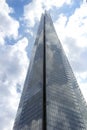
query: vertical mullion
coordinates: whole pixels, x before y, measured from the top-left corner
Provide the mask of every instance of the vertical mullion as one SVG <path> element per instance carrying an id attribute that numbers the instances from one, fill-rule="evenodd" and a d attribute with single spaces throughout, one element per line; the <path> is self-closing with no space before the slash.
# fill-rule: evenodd
<path id="1" fill-rule="evenodd" d="M 44 23 L 43 28 L 43 130 L 46 130 L 46 46 L 45 33 L 45 14 L 44 16 L 44 20 L 43 23 L 44 21 L 43 25 Z"/>

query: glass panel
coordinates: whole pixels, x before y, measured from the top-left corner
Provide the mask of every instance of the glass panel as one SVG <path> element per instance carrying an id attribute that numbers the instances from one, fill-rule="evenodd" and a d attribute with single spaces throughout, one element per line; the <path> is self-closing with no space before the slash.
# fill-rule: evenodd
<path id="1" fill-rule="evenodd" d="M 47 130 L 83 130 L 81 129 L 86 130 L 84 122 L 84 115 L 82 115 L 82 106 L 79 104 L 81 104 L 79 100 L 81 100 L 81 95 L 77 92 L 78 90 L 78 86 L 76 80 L 74 76 L 71 68 L 66 57 L 59 40 L 54 29 L 53 24 L 48 14 L 46 14 L 46 91 L 47 103 L 46 101 L 47 107 L 46 105 L 47 111 Z M 83 105 L 85 108 L 84 104 Z"/>
<path id="2" fill-rule="evenodd" d="M 35 43 L 35 45 L 34 46 L 29 69 L 27 75 L 25 83 L 24 88 L 21 99 L 19 106 L 15 123 L 14 128 L 14 130 L 41 130 L 42 128 L 42 120 L 43 110 L 42 112 L 43 108 L 43 15 L 42 18 L 39 28 Z"/>

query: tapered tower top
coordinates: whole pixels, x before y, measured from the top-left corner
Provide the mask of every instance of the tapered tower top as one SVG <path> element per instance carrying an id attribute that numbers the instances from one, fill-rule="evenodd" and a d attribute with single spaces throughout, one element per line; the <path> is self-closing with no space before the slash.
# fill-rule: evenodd
<path id="1" fill-rule="evenodd" d="M 32 55 L 29 68 L 27 74 L 19 106 L 13 130 L 87 130 L 87 108 L 85 102 L 78 85 L 70 65 L 59 40 L 53 25 L 53 23 L 49 14 L 46 10 L 44 14 L 45 15 L 42 15 L 40 23 L 35 42 L 32 53 Z"/>

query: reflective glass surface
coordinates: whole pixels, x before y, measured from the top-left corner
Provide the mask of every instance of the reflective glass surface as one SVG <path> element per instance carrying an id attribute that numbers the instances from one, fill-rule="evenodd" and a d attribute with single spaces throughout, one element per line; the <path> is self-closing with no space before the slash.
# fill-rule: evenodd
<path id="1" fill-rule="evenodd" d="M 75 78 L 74 76 L 71 68 L 66 57 L 60 42 L 57 36 L 50 17 L 47 13 L 45 17 L 46 21 L 46 25 L 45 26 L 46 30 L 45 34 L 46 32 L 46 96 L 47 102 L 46 100 L 47 118 L 47 130 L 86 130 L 87 112 L 84 101 L 82 98 L 82 96 Z M 83 109 L 85 112 L 85 114 L 83 114 Z"/>
<path id="2" fill-rule="evenodd" d="M 76 80 L 70 65 L 64 52 L 61 44 L 58 38 L 53 25 L 50 15 L 46 12 L 44 16 L 43 14 L 42 16 L 36 39 L 33 50 L 29 68 L 26 78 L 23 91 L 20 102 L 15 122 L 13 130 L 83 130 L 87 130 L 87 107 Z M 46 128 L 47 129 L 44 129 L 45 127 L 42 126 L 46 125 Z M 46 122 L 43 120 L 46 119 Z M 46 118 L 43 117 L 46 116 Z M 46 96 L 45 98 L 43 97 Z"/>
<path id="3" fill-rule="evenodd" d="M 30 65 L 27 75 L 25 83 L 23 92 L 21 98 L 17 114 L 13 130 L 41 130 L 42 128 L 42 124 L 43 104 L 43 16 L 42 16 L 39 28 L 36 39 L 32 54 Z"/>

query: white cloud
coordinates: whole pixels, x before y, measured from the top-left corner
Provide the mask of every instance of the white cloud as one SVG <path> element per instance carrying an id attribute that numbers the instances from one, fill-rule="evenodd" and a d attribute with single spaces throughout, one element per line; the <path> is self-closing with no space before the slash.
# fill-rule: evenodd
<path id="1" fill-rule="evenodd" d="M 24 7 L 24 19 L 27 20 L 27 24 L 30 24 L 28 25 L 33 27 L 36 21 L 36 20 L 40 19 L 40 17 L 43 11 L 42 6 L 42 0 L 33 0 L 33 1 Z"/>
<path id="2" fill-rule="evenodd" d="M 32 2 L 24 6 L 24 18 L 27 24 L 28 25 L 32 27 L 34 26 L 36 21 L 39 20 L 41 15 L 44 11 L 44 9 L 48 10 L 54 7 L 59 7 L 63 6 L 64 3 L 69 4 L 71 4 L 71 0 L 60 0 L 62 1 L 58 0 L 50 0 L 52 1 L 48 0 L 46 2 L 43 0 L 32 0 Z"/>
<path id="3" fill-rule="evenodd" d="M 4 44 L 5 40 L 5 37 L 9 37 L 17 38 L 18 34 L 19 22 L 11 17 L 10 15 L 13 11 L 13 9 L 9 7 L 5 0 L 0 0 L 0 81 L 0 100 L 1 98 L 0 102 L 0 113 L 2 113 L 0 116 L 0 129 L 3 130 L 11 130 L 15 116 L 16 111 L 20 96 L 20 94 L 18 94 L 19 90 L 17 89 L 21 89 L 21 86 L 23 86 L 24 81 L 28 65 L 28 58 L 25 50 L 28 43 L 28 41 L 25 37 L 13 45 L 6 45 Z M 69 19 L 67 22 L 67 17 L 62 14 L 61 14 L 59 18 L 55 23 L 55 27 L 57 31 L 59 38 L 62 42 L 69 59 L 75 72 L 78 79 L 78 81 L 84 94 L 86 99 L 87 99 L 86 92 L 87 94 L 86 82 L 83 82 L 83 80 L 86 80 L 87 74 L 87 68 L 86 70 L 87 63 L 86 56 L 85 58 L 87 47 L 87 42 L 86 44 L 87 38 L 86 39 L 87 33 L 87 16 L 86 12 L 87 8 L 87 5 L 83 4 L 82 4 L 80 8 L 76 9 L 73 15 L 69 17 Z M 62 7 L 64 3 L 68 4 L 72 4 L 71 3 L 72 0 L 47 0 L 46 2 L 43 0 L 32 0 L 32 2 L 27 5 L 24 6 L 24 20 L 30 28 L 34 26 L 36 21 L 40 19 L 41 13 L 43 12 L 43 8 L 47 9 L 48 10 L 53 8 L 54 7 L 58 7 L 56 8 Z M 31 30 L 31 35 L 33 35 L 32 32 Z"/>
<path id="4" fill-rule="evenodd" d="M 73 15 L 69 17 L 69 21 L 67 18 L 67 17 L 62 14 L 61 14 L 59 18 L 56 22 L 55 24 L 56 28 L 57 31 L 62 39 L 65 39 L 65 37 L 71 37 L 75 39 L 78 46 L 82 47 L 86 46 L 87 48 L 86 40 L 87 40 L 86 36 L 87 34 L 87 30 L 86 32 L 87 28 L 87 23 L 86 25 L 87 21 L 87 12 L 86 14 L 87 8 L 87 4 L 82 4 L 81 7 L 76 9 Z"/>
<path id="5" fill-rule="evenodd" d="M 55 7 L 59 7 L 63 6 L 64 3 L 69 4 L 71 4 L 71 0 L 60 0 L 62 1 L 58 0 L 50 0 L 52 1 L 48 0 L 46 2 L 42 1 L 43 5 L 45 6 L 46 10 L 48 10 L 54 7 L 55 5 Z"/>
<path id="6" fill-rule="evenodd" d="M 20 96 L 20 92 L 22 89 L 26 74 L 27 69 L 29 62 L 26 51 L 26 48 L 28 44 L 28 39 L 24 37 L 25 38 L 20 39 L 18 42 L 13 45 L 6 45 L 5 42 L 5 38 L 8 37 L 9 39 L 12 38 L 17 39 L 18 36 L 19 22 L 10 16 L 11 13 L 13 13 L 13 9 L 9 7 L 5 0 L 0 0 L 0 100 L 1 98 L 0 103 L 0 129 L 3 130 L 10 130 L 12 129 L 15 116 L 19 101 Z"/>
<path id="7" fill-rule="evenodd" d="M 74 16 L 73 14 L 70 18 L 67 26 L 68 36 L 71 36 L 77 40 L 78 47 L 79 46 L 83 47 L 86 46 L 87 48 L 86 40 L 87 42 L 87 36 L 86 38 L 87 34 L 87 30 L 86 32 L 87 28 L 87 23 L 86 25 L 87 21 L 87 12 L 86 14 L 87 9 L 87 5 L 85 4 L 86 5 L 83 4 L 82 6 L 75 11 Z"/>
<path id="8" fill-rule="evenodd" d="M 9 14 L 13 12 L 13 9 L 9 7 L 5 0 L 0 0 L 0 44 L 4 44 L 4 38 L 6 37 L 10 37 L 17 38 L 18 34 L 19 22 L 11 17 Z"/>
<path id="9" fill-rule="evenodd" d="M 69 60 L 74 71 L 82 91 L 86 99 L 87 102 L 87 95 L 86 97 L 87 89 L 87 88 L 82 86 L 86 86 L 87 82 L 85 84 L 83 81 L 83 75 L 85 71 L 87 77 L 87 57 L 86 59 L 87 53 L 87 30 L 86 32 L 87 28 L 87 4 L 83 3 L 80 7 L 81 8 L 77 8 L 73 14 L 73 15 L 69 17 L 69 19 L 63 14 L 60 15 L 58 20 L 55 23 L 55 27 L 59 37 L 62 43 Z M 79 76 L 78 77 L 76 73 L 78 73 Z M 79 79 L 80 76 L 80 80 Z M 81 82 L 79 81 L 81 80 Z"/>
<path id="10" fill-rule="evenodd" d="M 27 55 L 26 50 L 25 50 L 28 44 L 28 42 L 27 38 L 24 38 L 20 40 L 15 44 L 13 45 L 0 45 L 0 100 L 0 113 L 3 113 L 1 114 L 0 115 L 0 129 L 3 130 L 11 130 L 13 125 L 14 120 L 20 96 L 18 89 L 17 91 L 18 87 L 20 90 L 22 89 L 25 78 L 28 65 L 29 61 Z"/>

